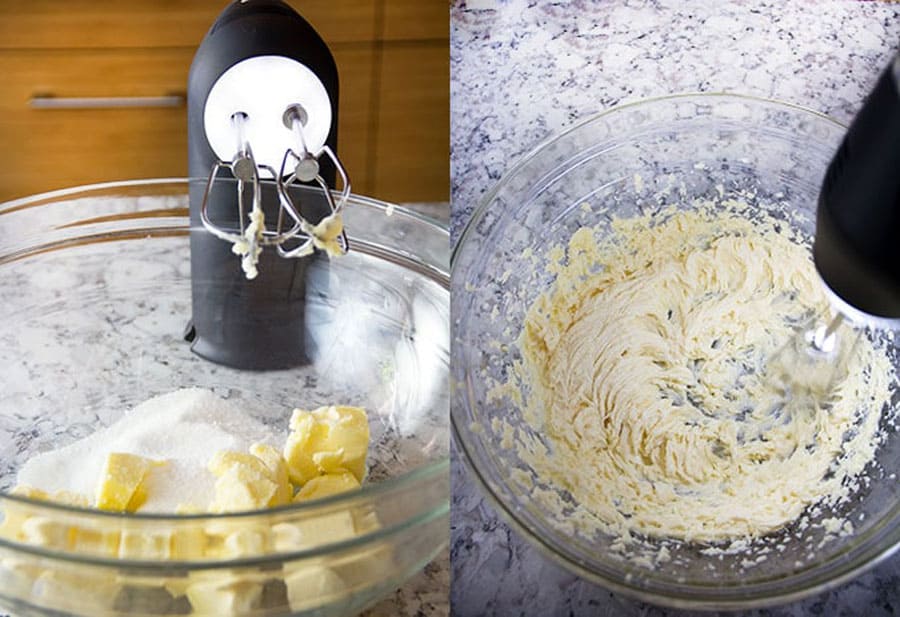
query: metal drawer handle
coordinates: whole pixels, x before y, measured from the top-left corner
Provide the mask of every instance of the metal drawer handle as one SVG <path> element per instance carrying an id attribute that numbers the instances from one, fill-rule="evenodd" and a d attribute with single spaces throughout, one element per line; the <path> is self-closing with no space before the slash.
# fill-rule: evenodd
<path id="1" fill-rule="evenodd" d="M 186 98 L 182 95 L 174 95 L 143 97 L 57 97 L 50 95 L 36 95 L 30 99 L 29 104 L 32 109 L 43 110 L 78 109 L 142 108 L 171 108 L 183 106 Z"/>

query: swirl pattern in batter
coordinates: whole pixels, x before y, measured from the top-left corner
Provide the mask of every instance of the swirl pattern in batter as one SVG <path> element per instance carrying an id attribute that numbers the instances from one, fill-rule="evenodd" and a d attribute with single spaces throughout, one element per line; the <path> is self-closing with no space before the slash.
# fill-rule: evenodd
<path id="1" fill-rule="evenodd" d="M 883 351 L 861 336 L 827 395 L 786 397 L 775 381 L 767 377 L 767 362 L 803 321 L 828 309 L 806 244 L 783 223 L 759 211 L 751 222 L 745 214 L 721 205 L 615 221 L 611 238 L 597 243 L 593 228 L 581 228 L 569 242 L 553 288 L 537 300 L 528 313 L 519 344 L 523 354 L 524 379 L 530 387 L 529 406 L 550 451 L 519 444 L 520 455 L 547 484 L 567 490 L 578 504 L 614 531 L 668 538 L 707 541 L 759 536 L 791 522 L 811 503 L 840 501 L 874 454 L 879 414 L 890 396 L 891 364 Z"/>

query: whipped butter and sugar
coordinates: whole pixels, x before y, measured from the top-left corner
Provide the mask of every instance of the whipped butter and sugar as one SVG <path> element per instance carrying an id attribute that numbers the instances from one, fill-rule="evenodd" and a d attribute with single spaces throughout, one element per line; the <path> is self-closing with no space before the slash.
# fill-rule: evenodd
<path id="1" fill-rule="evenodd" d="M 586 532 L 592 528 L 619 536 L 626 543 L 636 536 L 701 541 L 718 541 L 761 536 L 789 524 L 814 504 L 832 505 L 848 497 L 879 444 L 878 420 L 893 388 L 892 368 L 885 352 L 863 336 L 829 392 L 810 397 L 787 397 L 766 374 L 766 363 L 804 320 L 828 307 L 804 240 L 764 211 L 733 201 L 613 221 L 611 234 L 601 241 L 593 228 L 580 228 L 565 245 L 549 252 L 555 284 L 530 307 L 518 343 L 523 359 L 512 368 L 512 377 L 491 392 L 524 404 L 523 417 L 534 434 L 496 418 L 492 427 L 534 472 L 534 479 L 519 471 L 513 474 L 537 502 Z M 561 496 L 560 489 L 569 493 L 577 506 Z"/>

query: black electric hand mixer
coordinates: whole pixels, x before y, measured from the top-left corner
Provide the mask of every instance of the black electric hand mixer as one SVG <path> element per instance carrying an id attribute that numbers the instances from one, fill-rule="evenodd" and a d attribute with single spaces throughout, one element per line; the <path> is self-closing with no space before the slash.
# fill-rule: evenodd
<path id="1" fill-rule="evenodd" d="M 900 56 L 897 56 L 884 72 L 850 127 L 828 169 L 819 198 L 813 253 L 816 267 L 837 310 L 854 323 L 892 330 L 900 330 Z"/>
<path id="2" fill-rule="evenodd" d="M 900 331 L 900 54 L 883 73 L 849 128 L 827 170 L 819 196 L 813 252 L 814 263 L 835 313 L 828 323 L 812 328 L 791 341 L 770 366 L 777 365 L 790 377 L 790 385 L 821 393 L 827 389 L 852 346 L 837 337 L 841 323 L 892 331 Z"/>
<path id="3" fill-rule="evenodd" d="M 211 361 L 238 368 L 259 370 L 289 368 L 308 361 L 306 318 L 309 295 L 317 292 L 308 284 L 312 265 L 328 259 L 318 248 L 330 253 L 345 252 L 349 247 L 340 216 L 351 187 L 347 175 L 336 155 L 338 78 L 335 62 L 326 44 L 311 26 L 289 6 L 278 0 L 237 0 L 220 14 L 198 49 L 190 71 L 188 89 L 188 136 L 190 185 L 192 320 L 186 335 L 195 353 Z M 336 198 L 332 193 L 337 173 L 342 178 L 342 191 Z"/>

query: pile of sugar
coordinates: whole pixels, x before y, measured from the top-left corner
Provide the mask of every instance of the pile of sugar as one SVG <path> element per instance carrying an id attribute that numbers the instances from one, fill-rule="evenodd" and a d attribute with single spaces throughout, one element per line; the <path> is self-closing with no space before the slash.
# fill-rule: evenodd
<path id="1" fill-rule="evenodd" d="M 166 465 L 155 468 L 146 480 L 148 497 L 140 512 L 174 512 L 180 504 L 204 508 L 213 500 L 215 478 L 207 469 L 208 462 L 217 451 L 226 449 L 244 451 L 254 443 L 261 442 L 277 445 L 283 441 L 282 437 L 233 403 L 203 389 L 189 388 L 154 397 L 140 404 L 112 425 L 70 445 L 41 454 L 29 460 L 19 472 L 18 483 L 52 492 L 63 490 L 79 493 L 93 501 L 105 460 L 111 452 L 131 453 L 156 460 L 169 461 Z"/>

